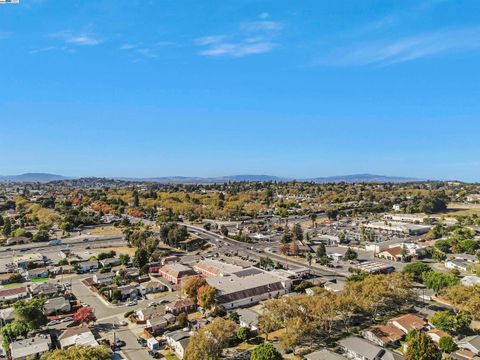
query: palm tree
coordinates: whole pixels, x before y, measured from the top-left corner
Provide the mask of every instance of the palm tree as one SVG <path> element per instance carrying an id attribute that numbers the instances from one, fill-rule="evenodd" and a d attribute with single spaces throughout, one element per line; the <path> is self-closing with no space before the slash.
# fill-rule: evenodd
<path id="1" fill-rule="evenodd" d="M 316 228 L 315 227 L 317 216 L 315 213 L 311 213 L 313 214 L 309 214 L 311 215 L 309 216 L 312 222 L 312 228 Z"/>
<path id="2" fill-rule="evenodd" d="M 306 255 L 306 259 L 308 263 L 309 268 L 309 272 L 311 272 L 311 266 L 313 257 L 311 253 L 309 251 Z"/>

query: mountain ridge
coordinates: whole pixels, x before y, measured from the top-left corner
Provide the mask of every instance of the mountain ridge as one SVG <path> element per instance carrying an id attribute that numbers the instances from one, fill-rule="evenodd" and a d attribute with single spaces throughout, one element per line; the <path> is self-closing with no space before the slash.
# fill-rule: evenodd
<path id="1" fill-rule="evenodd" d="M 380 175 L 364 173 L 365 174 L 355 174 L 334 176 L 307 178 L 291 178 L 266 175 L 245 174 L 226 176 L 208 177 L 171 176 L 142 178 L 124 177 L 106 177 L 106 179 L 111 179 L 127 181 L 140 182 L 173 183 L 184 184 L 238 182 L 244 181 L 251 182 L 277 182 L 298 181 L 320 183 L 333 183 L 344 182 L 348 183 L 363 182 L 392 182 L 396 183 L 426 181 L 425 179 L 411 177 L 393 176 Z M 79 178 L 47 173 L 26 173 L 17 175 L 0 175 L 0 181 L 5 182 L 44 182 L 68 180 L 79 179 Z M 102 177 L 92 177 L 96 179 Z"/>

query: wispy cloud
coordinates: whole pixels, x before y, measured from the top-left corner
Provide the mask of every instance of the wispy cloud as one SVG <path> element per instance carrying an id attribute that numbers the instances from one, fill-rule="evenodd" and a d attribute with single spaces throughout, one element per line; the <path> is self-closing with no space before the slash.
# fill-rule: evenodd
<path id="1" fill-rule="evenodd" d="M 86 46 L 95 46 L 100 44 L 104 41 L 100 37 L 90 32 L 81 32 L 77 33 L 70 31 L 62 31 L 50 35 L 52 38 L 56 38 L 62 40 L 66 43 L 71 45 Z"/>
<path id="2" fill-rule="evenodd" d="M 148 48 L 138 48 L 140 49 L 136 49 L 135 52 L 140 55 L 147 58 L 158 58 L 158 56 L 154 53 L 152 49 Z"/>
<path id="3" fill-rule="evenodd" d="M 263 42 L 257 43 L 219 43 L 213 45 L 207 49 L 200 52 L 201 55 L 206 56 L 221 56 L 242 57 L 250 55 L 266 53 L 272 50 L 276 45 L 275 43 Z"/>
<path id="4" fill-rule="evenodd" d="M 195 43 L 198 45 L 209 45 L 216 44 L 220 43 L 226 39 L 228 37 L 225 35 L 212 35 L 208 36 L 202 37 L 195 39 Z"/>
<path id="5" fill-rule="evenodd" d="M 125 44 L 120 45 L 120 50 L 129 50 L 134 49 L 138 46 L 135 44 L 127 43 L 123 43 Z"/>
<path id="6" fill-rule="evenodd" d="M 57 47 L 53 46 L 49 46 L 41 48 L 38 49 L 34 49 L 29 51 L 29 54 L 35 54 L 45 52 L 51 51 L 57 49 Z"/>
<path id="7" fill-rule="evenodd" d="M 340 66 L 377 64 L 378 65 L 389 65 L 457 52 L 472 50 L 480 48 L 480 27 L 474 27 L 472 28 L 454 29 L 420 34 L 388 41 L 373 41 L 335 50 L 334 52 L 319 59 L 317 63 L 323 65 L 335 65 Z"/>
<path id="8" fill-rule="evenodd" d="M 253 55 L 267 53 L 279 45 L 275 40 L 277 33 L 283 28 L 280 22 L 265 20 L 270 17 L 268 13 L 261 13 L 259 16 L 260 20 L 245 22 L 239 24 L 238 31 L 230 35 L 221 34 L 205 36 L 195 39 L 194 43 L 203 48 L 199 53 L 201 56 L 216 57 L 229 57 L 238 58 Z"/>

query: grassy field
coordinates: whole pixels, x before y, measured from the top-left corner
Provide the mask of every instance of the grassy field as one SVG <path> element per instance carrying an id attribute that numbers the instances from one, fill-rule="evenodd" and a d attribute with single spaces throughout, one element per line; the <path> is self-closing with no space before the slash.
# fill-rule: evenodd
<path id="1" fill-rule="evenodd" d="M 3 285 L 3 288 L 15 287 L 23 285 L 23 283 L 19 282 L 15 282 L 17 283 L 11 283 Z"/>
<path id="2" fill-rule="evenodd" d="M 32 283 L 36 283 L 45 282 L 49 280 L 49 278 L 39 278 L 31 280 Z"/>
<path id="3" fill-rule="evenodd" d="M 475 214 L 480 215 L 480 204 L 475 204 L 455 203 L 450 203 L 448 206 L 447 210 L 443 212 L 435 214 L 437 216 L 443 216 L 447 217 L 452 216 L 466 216 Z"/>
<path id="4" fill-rule="evenodd" d="M 100 227 L 90 230 L 92 231 L 89 231 L 91 235 L 121 235 L 122 233 L 121 229 L 118 228 L 113 226 L 102 226 L 104 227 Z"/>
<path id="5" fill-rule="evenodd" d="M 106 252 L 113 250 L 118 254 L 116 255 L 123 254 L 127 254 L 132 257 L 134 256 L 135 252 L 135 248 L 133 247 L 129 248 L 128 246 L 118 246 L 116 247 L 104 247 L 97 249 L 92 249 L 92 251 L 97 250 L 98 250 L 97 253 Z"/>

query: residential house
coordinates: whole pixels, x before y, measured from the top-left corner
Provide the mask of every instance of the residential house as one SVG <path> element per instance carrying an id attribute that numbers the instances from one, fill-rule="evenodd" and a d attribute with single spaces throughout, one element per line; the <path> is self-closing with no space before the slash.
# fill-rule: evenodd
<path id="1" fill-rule="evenodd" d="M 71 311 L 71 305 L 69 300 L 64 297 L 55 297 L 57 298 L 52 298 L 47 300 L 44 305 L 44 314 L 48 316 L 56 314 L 54 315 L 65 313 L 67 313 Z"/>
<path id="2" fill-rule="evenodd" d="M 152 280 L 145 283 L 140 284 L 139 288 L 142 295 L 144 295 L 156 293 L 160 292 L 168 290 L 167 289 L 167 288 L 164 284 L 159 281 L 155 280 Z"/>
<path id="3" fill-rule="evenodd" d="M 116 266 L 120 264 L 120 260 L 117 258 L 107 258 L 99 261 L 100 265 L 104 268 L 110 268 Z"/>
<path id="4" fill-rule="evenodd" d="M 25 277 L 26 279 L 31 281 L 31 280 L 43 278 L 48 278 L 49 276 L 49 271 L 47 268 L 43 267 L 42 268 L 38 268 L 30 269 L 25 272 Z"/>
<path id="5" fill-rule="evenodd" d="M 195 311 L 196 307 L 195 303 L 190 299 L 188 298 L 181 298 L 183 299 L 178 299 L 169 303 L 165 306 L 165 311 L 177 315 L 183 312 L 187 313 L 187 314 Z"/>
<path id="6" fill-rule="evenodd" d="M 475 335 L 473 336 L 469 336 L 462 339 L 457 342 L 458 347 L 461 349 L 465 349 L 469 350 L 475 354 L 480 356 L 480 335 Z"/>
<path id="7" fill-rule="evenodd" d="M 139 269 L 135 268 L 126 268 L 124 269 L 123 270 L 125 279 L 131 280 L 135 280 L 140 276 L 140 272 Z M 116 273 L 116 275 L 119 275 L 121 271 L 119 269 Z"/>
<path id="8" fill-rule="evenodd" d="M 133 300 L 137 299 L 139 296 L 139 292 L 136 286 L 134 285 L 125 285 L 123 286 L 117 287 L 121 294 L 121 298 L 124 300 L 126 299 Z"/>
<path id="9" fill-rule="evenodd" d="M 49 298 L 54 297 L 62 293 L 63 293 L 63 287 L 56 284 L 52 282 L 41 282 L 39 283 L 34 283 L 29 286 L 29 290 L 32 297 L 40 297 Z"/>
<path id="10" fill-rule="evenodd" d="M 399 342 L 405 335 L 402 330 L 390 324 L 382 324 L 380 325 L 374 325 L 362 331 L 362 336 L 366 339 L 380 346 L 385 347 L 391 345 L 398 344 Z"/>
<path id="11" fill-rule="evenodd" d="M 179 359 L 183 359 L 186 347 L 187 346 L 192 333 L 181 330 L 176 331 L 170 332 L 164 334 L 164 337 L 168 346 L 174 351 L 176 355 Z"/>
<path id="12" fill-rule="evenodd" d="M 453 259 L 454 260 L 448 260 L 444 262 L 445 267 L 448 269 L 455 269 L 466 272 L 468 269 L 469 265 L 466 261 Z"/>
<path id="13" fill-rule="evenodd" d="M 471 351 L 467 349 L 460 349 L 450 354 L 450 358 L 453 360 L 480 360 L 480 357 Z"/>
<path id="14" fill-rule="evenodd" d="M 140 309 L 136 311 L 136 315 L 138 320 L 142 322 L 146 322 L 148 320 L 152 318 L 163 316 L 165 313 L 165 309 L 161 308 L 153 307 L 145 307 L 147 308 Z"/>
<path id="15" fill-rule="evenodd" d="M 458 260 L 462 260 L 471 263 L 478 263 L 479 261 L 479 260 L 476 255 L 469 254 L 465 253 L 460 253 L 458 254 L 454 254 L 452 255 L 454 259 Z"/>
<path id="16" fill-rule="evenodd" d="M 109 285 L 112 283 L 115 276 L 115 273 L 111 272 L 107 272 L 103 273 L 96 273 L 94 274 L 92 279 L 94 284 L 98 286 L 102 286 Z"/>
<path id="17" fill-rule="evenodd" d="M 347 359 L 343 356 L 339 354 L 333 352 L 327 349 L 321 349 L 323 350 L 316 351 L 309 354 L 304 355 L 304 359 L 307 360 L 345 360 Z"/>
<path id="18" fill-rule="evenodd" d="M 31 240 L 30 238 L 23 236 L 17 236 L 9 238 L 8 238 L 5 243 L 7 245 L 11 245 L 26 244 L 30 242 Z"/>
<path id="19" fill-rule="evenodd" d="M 159 332 L 163 330 L 168 326 L 176 323 L 176 317 L 172 314 L 167 313 L 161 316 L 149 318 L 146 322 L 146 328 L 150 333 L 150 334 L 155 336 Z"/>
<path id="20" fill-rule="evenodd" d="M 462 285 L 467 286 L 471 286 L 476 284 L 480 284 L 480 278 L 476 276 L 465 276 L 460 280 L 462 284 Z"/>
<path id="21" fill-rule="evenodd" d="M 8 284 L 10 282 L 11 276 L 14 274 L 12 273 L 1 273 L 0 276 L 0 285 Z"/>
<path id="22" fill-rule="evenodd" d="M 359 360 L 392 360 L 403 359 L 403 357 L 387 350 L 364 339 L 354 336 L 350 336 L 339 341 L 339 347 L 343 350 L 344 354 L 348 359 Z"/>
<path id="23" fill-rule="evenodd" d="M 15 311 L 13 307 L 6 307 L 8 308 L 0 309 L 0 327 L 2 327 L 11 322 L 14 320 L 15 320 Z"/>
<path id="24" fill-rule="evenodd" d="M 426 326 L 426 322 L 420 317 L 416 315 L 412 314 L 406 314 L 390 319 L 388 323 L 396 327 L 402 331 L 406 334 L 411 330 L 422 330 Z"/>
<path id="25" fill-rule="evenodd" d="M 180 263 L 176 262 L 177 263 L 172 263 L 165 265 L 159 269 L 159 274 L 166 279 L 176 285 L 181 284 L 182 278 L 190 276 L 196 274 L 194 270 Z"/>
<path id="26" fill-rule="evenodd" d="M 89 272 L 93 270 L 97 270 L 99 265 L 98 266 L 98 261 L 94 260 L 96 261 L 85 261 L 77 263 L 78 269 L 80 273 L 85 273 Z"/>
<path id="27" fill-rule="evenodd" d="M 42 267 L 45 266 L 45 256 L 39 253 L 30 253 L 32 254 L 27 254 L 15 256 L 14 258 L 14 262 L 18 268 L 25 269 L 27 269 L 30 264 L 38 267 Z"/>
<path id="28" fill-rule="evenodd" d="M 434 328 L 428 331 L 427 334 L 434 342 L 438 344 L 439 342 L 441 337 L 448 336 L 448 335 L 449 334 L 442 330 Z"/>
<path id="29" fill-rule="evenodd" d="M 171 255 L 173 256 L 168 256 L 161 259 L 161 264 L 162 266 L 173 263 L 178 262 L 180 261 L 180 257 Z"/>
<path id="30" fill-rule="evenodd" d="M 53 276 L 64 274 L 71 274 L 75 272 L 74 266 L 70 265 L 62 265 L 58 266 L 54 266 L 50 267 L 49 268 L 50 275 L 55 275 Z"/>
<path id="31" fill-rule="evenodd" d="M 76 346 L 80 345 L 87 346 L 97 346 L 99 345 L 95 338 L 94 334 L 93 334 L 88 326 L 84 324 L 84 325 L 76 327 L 68 328 L 59 336 L 58 340 L 62 349 L 67 349 L 72 346 Z"/>
<path id="32" fill-rule="evenodd" d="M 22 286 L 20 287 L 8 288 L 0 289 L 0 301 L 9 300 L 17 300 L 26 298 L 30 297 L 26 286 Z"/>
<path id="33" fill-rule="evenodd" d="M 257 331 L 258 329 L 258 322 L 259 314 L 256 312 L 250 309 L 246 308 L 240 308 L 236 310 L 236 311 L 239 316 L 239 323 L 241 327 L 246 327 L 250 329 L 252 331 Z"/>
<path id="34" fill-rule="evenodd" d="M 346 282 L 342 280 L 338 279 L 335 280 L 337 281 L 328 281 L 323 284 L 323 287 L 327 290 L 331 292 L 337 293 L 342 292 L 346 284 Z"/>
<path id="35" fill-rule="evenodd" d="M 389 248 L 388 248 L 377 254 L 378 257 L 386 259 L 390 261 L 399 262 L 401 262 L 406 255 L 404 255 L 406 251 L 400 246 Z"/>
<path id="36" fill-rule="evenodd" d="M 51 340 L 49 335 L 41 335 L 34 337 L 21 340 L 10 343 L 10 351 L 12 360 L 24 360 L 32 358 L 38 358 L 44 353 L 49 351 L 51 347 Z"/>

